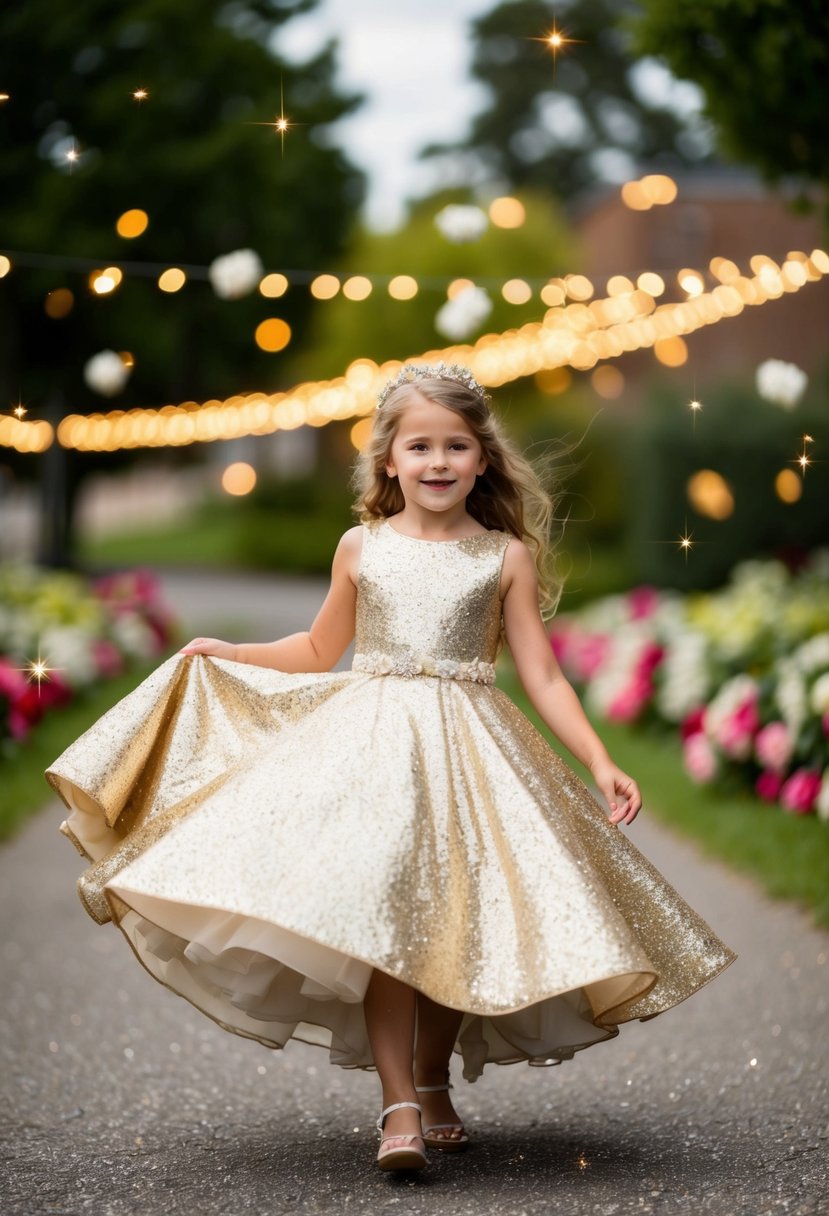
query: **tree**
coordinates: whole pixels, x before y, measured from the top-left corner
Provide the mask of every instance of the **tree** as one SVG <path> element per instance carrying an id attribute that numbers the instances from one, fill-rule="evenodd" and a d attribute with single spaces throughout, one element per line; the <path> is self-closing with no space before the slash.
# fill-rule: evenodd
<path id="1" fill-rule="evenodd" d="M 128 260 L 179 266 L 208 264 L 217 256 L 245 246 L 257 250 L 267 268 L 323 265 L 341 252 L 362 194 L 362 178 L 339 151 L 326 145 L 324 129 L 359 103 L 333 88 L 334 53 L 331 45 L 300 67 L 281 62 L 275 48 L 279 30 L 291 17 L 312 7 L 315 0 L 135 0 L 126 7 L 90 0 L 59 6 L 52 0 L 29 0 L 0 12 L 0 41 L 3 57 L 0 85 L 10 98 L 0 107 L 0 172 L 3 182 L 3 248 L 48 256 L 43 268 L 28 267 L 12 253 L 13 270 L 0 284 L 0 393 L 7 403 L 22 393 L 32 417 L 91 411 L 107 405 L 84 384 L 83 367 L 90 356 L 103 348 L 131 351 L 136 365 L 127 387 L 111 404 L 120 408 L 211 397 L 279 383 L 281 356 L 264 355 L 253 342 L 254 326 L 275 308 L 258 294 L 236 301 L 220 301 L 207 283 L 191 281 L 176 295 L 160 293 L 153 279 L 131 275 Z M 93 467 L 93 458 L 63 451 L 55 444 L 40 461 L 49 486 L 65 481 L 54 534 L 46 540 L 42 557 L 54 564 L 69 561 L 67 527 L 80 478 Z M 98 298 L 66 258 L 98 258 L 100 266 L 124 266 L 124 280 L 117 292 Z M 303 291 L 279 300 L 279 313 L 300 335 L 312 303 Z M 120 214 L 137 207 L 149 215 L 147 231 L 132 241 L 117 236 L 115 225 Z M 61 288 L 71 291 L 72 308 L 60 318 L 43 311 L 47 294 Z M 287 116 L 297 125 L 281 140 L 268 126 L 280 112 L 282 89 Z M 74 147 L 80 154 L 74 162 L 65 155 Z"/>
<path id="2" fill-rule="evenodd" d="M 472 73 L 490 92 L 490 101 L 474 120 L 468 137 L 456 146 L 434 145 L 424 151 L 425 156 L 446 156 L 460 157 L 464 173 L 481 181 L 500 180 L 515 187 L 538 186 L 567 200 L 597 181 L 631 176 L 639 161 L 670 170 L 687 163 L 697 163 L 707 155 L 707 144 L 691 118 L 681 118 L 666 103 L 648 99 L 637 70 L 630 32 L 624 23 L 636 9 L 630 0 L 578 0 L 555 4 L 534 0 L 505 0 L 472 25 L 475 45 Z M 569 39 L 554 55 L 545 38 L 556 27 Z"/>
<path id="3" fill-rule="evenodd" d="M 697 0 L 692 4 L 678 4 L 671 0 L 641 0 L 641 15 L 634 24 L 638 46 L 644 53 L 660 53 L 677 75 L 697 83 L 704 91 L 706 112 L 717 126 L 724 151 L 757 166 L 769 182 L 790 174 L 804 184 L 817 183 L 825 190 L 829 184 L 829 143 L 826 138 L 827 81 L 829 77 L 829 10 L 823 0 Z"/>

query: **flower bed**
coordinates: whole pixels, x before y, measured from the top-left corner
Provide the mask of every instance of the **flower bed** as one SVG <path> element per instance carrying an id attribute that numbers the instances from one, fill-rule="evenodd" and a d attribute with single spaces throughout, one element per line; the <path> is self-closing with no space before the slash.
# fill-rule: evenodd
<path id="1" fill-rule="evenodd" d="M 0 566 L 0 754 L 12 754 L 46 712 L 71 701 L 78 692 L 119 674 L 134 661 L 150 659 L 162 653 L 173 639 L 173 617 L 160 598 L 158 582 L 148 570 L 137 570 L 88 581 L 70 572 L 44 572 L 21 563 Z M 46 677 L 38 681 L 30 665 L 40 659 L 49 669 Z"/>
<path id="2" fill-rule="evenodd" d="M 685 768 L 699 784 L 730 780 L 750 784 L 759 798 L 795 815 L 814 812 L 829 822 L 829 550 L 814 554 L 809 565 L 793 573 L 777 561 L 752 561 L 737 565 L 727 586 L 717 592 L 682 595 L 646 587 L 600 600 L 579 613 L 555 620 L 550 642 L 566 674 L 582 692 L 588 709 L 609 721 L 650 724 L 681 732 Z"/>

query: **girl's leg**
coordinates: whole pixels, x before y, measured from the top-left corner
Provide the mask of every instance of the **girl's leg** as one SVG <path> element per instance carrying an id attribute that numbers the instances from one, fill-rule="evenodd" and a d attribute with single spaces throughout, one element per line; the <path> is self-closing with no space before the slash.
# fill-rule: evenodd
<path id="1" fill-rule="evenodd" d="M 439 1005 L 419 991 L 417 997 L 417 1037 L 415 1053 L 415 1082 L 417 1086 L 445 1085 L 448 1078 L 450 1059 L 463 1016 L 462 1012 Z M 460 1123 L 447 1091 L 420 1093 L 417 1097 L 423 1108 L 423 1126 L 446 1123 Z M 450 1139 L 459 1139 L 464 1133 L 460 1126 L 457 1130 L 444 1129 L 441 1134 Z"/>
<path id="2" fill-rule="evenodd" d="M 364 998 L 364 1009 L 369 1040 L 382 1087 L 382 1108 L 403 1101 L 419 1102 L 414 1086 L 413 1067 L 415 1013 L 415 992 L 411 987 L 378 970 L 374 970 Z M 392 1112 L 387 1118 L 383 1129 L 384 1135 L 421 1135 L 420 1118 L 417 1111 L 409 1108 Z"/>

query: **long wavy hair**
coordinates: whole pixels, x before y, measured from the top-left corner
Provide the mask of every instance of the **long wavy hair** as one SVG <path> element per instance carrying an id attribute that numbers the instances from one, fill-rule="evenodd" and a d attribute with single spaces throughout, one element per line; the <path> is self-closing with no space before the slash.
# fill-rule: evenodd
<path id="1" fill-rule="evenodd" d="M 487 529 L 504 531 L 523 541 L 532 552 L 538 575 L 540 608 L 544 618 L 553 615 L 561 594 L 561 580 L 557 577 L 550 531 L 560 494 L 548 492 L 541 480 L 548 476 L 519 451 L 503 431 L 500 423 L 480 394 L 459 381 L 440 378 L 421 378 L 394 388 L 374 415 L 371 436 L 357 459 L 352 482 L 356 497 L 353 508 L 362 523 L 390 517 L 401 511 L 406 504 L 397 479 L 389 477 L 385 468 L 403 411 L 419 396 L 453 411 L 465 421 L 480 444 L 487 465 L 466 500 L 468 513 Z"/>

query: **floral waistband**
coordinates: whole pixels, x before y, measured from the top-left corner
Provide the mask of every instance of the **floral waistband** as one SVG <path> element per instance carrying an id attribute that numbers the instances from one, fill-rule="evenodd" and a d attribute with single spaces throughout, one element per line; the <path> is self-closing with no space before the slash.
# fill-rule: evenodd
<path id="1" fill-rule="evenodd" d="M 459 661 L 448 659 L 438 659 L 431 656 L 413 653 L 393 656 L 376 651 L 365 653 L 355 653 L 352 664 L 352 671 L 380 675 L 395 675 L 409 677 L 428 676 L 490 684 L 495 680 L 495 664 L 476 659 L 469 661 Z"/>

